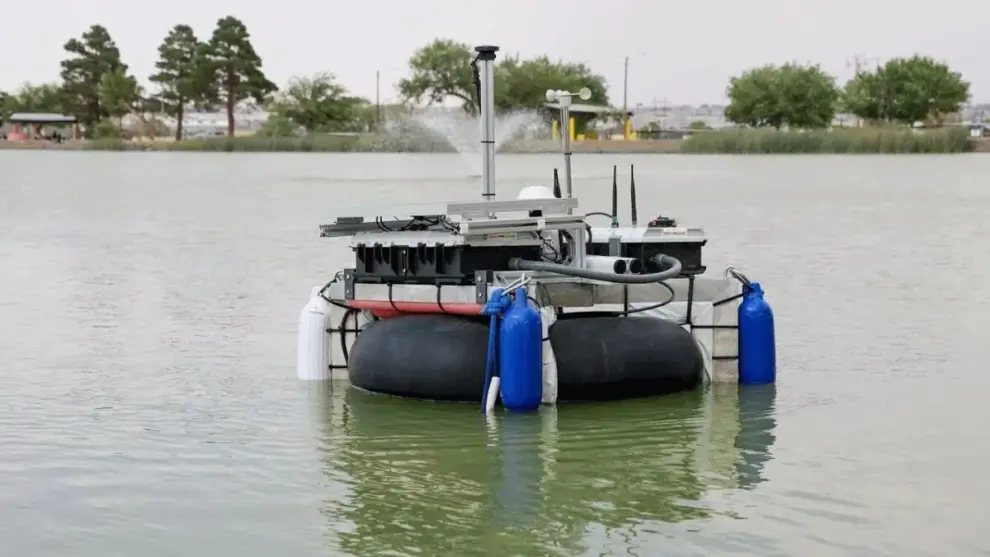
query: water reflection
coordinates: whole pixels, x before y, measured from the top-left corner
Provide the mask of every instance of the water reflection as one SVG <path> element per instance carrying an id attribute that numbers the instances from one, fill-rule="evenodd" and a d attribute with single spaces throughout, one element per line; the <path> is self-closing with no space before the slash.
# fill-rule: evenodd
<path id="1" fill-rule="evenodd" d="M 773 389 L 760 390 L 719 387 L 691 393 L 620 403 L 562 405 L 530 415 L 501 414 L 487 419 L 472 405 L 425 403 L 369 394 L 340 385 L 316 403 L 317 433 L 330 489 L 323 511 L 330 521 L 334 548 L 352 555 L 407 554 L 571 554 L 584 552 L 596 542 L 587 539 L 590 527 L 607 531 L 646 522 L 675 522 L 710 517 L 714 511 L 701 502 L 710 489 L 750 488 L 763 481 L 762 468 L 770 456 L 769 445 L 773 443 Z"/>
<path id="2" fill-rule="evenodd" d="M 740 431 L 736 438 L 735 448 L 739 450 L 740 457 L 737 461 L 736 471 L 739 487 L 750 489 L 763 482 L 763 467 L 772 458 L 770 450 L 776 439 L 774 432 L 776 424 L 774 413 L 774 404 L 776 396 L 776 385 L 743 387 L 739 391 L 739 417 Z"/>
<path id="3" fill-rule="evenodd" d="M 556 418 L 554 408 L 545 408 L 538 417 L 522 414 L 506 414 L 488 419 L 490 443 L 488 450 L 495 449 L 492 483 L 494 487 L 492 501 L 493 518 L 496 524 L 505 528 L 515 528 L 526 531 L 538 515 L 542 497 L 541 485 L 544 475 L 544 464 L 550 455 L 546 451 L 547 446 L 553 443 Z"/>

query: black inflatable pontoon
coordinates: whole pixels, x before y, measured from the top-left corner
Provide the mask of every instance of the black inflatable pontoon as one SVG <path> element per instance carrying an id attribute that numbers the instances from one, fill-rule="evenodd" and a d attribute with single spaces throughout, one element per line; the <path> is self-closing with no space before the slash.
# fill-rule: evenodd
<path id="1" fill-rule="evenodd" d="M 675 322 L 643 316 L 622 316 L 587 313 L 563 314 L 550 329 L 550 339 L 557 361 L 558 401 L 625 399 L 663 394 L 692 389 L 702 382 L 704 371 L 703 360 L 693 336 Z M 365 390 L 399 396 L 448 401 L 480 401 L 484 386 L 489 329 L 487 319 L 437 314 L 419 314 L 382 319 L 367 325 L 357 337 L 350 351 L 348 366 L 351 383 Z"/>

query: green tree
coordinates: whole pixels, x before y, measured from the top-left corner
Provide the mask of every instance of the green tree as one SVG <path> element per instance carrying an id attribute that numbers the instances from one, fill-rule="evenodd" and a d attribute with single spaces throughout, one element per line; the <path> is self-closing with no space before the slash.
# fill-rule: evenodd
<path id="1" fill-rule="evenodd" d="M 183 134 L 183 118 L 186 105 L 203 100 L 208 86 L 207 80 L 200 68 L 202 45 L 189 25 L 179 24 L 171 29 L 158 49 L 159 59 L 155 65 L 157 72 L 149 77 L 160 88 L 156 98 L 160 100 L 160 110 L 176 118 L 175 141 L 181 141 Z"/>
<path id="2" fill-rule="evenodd" d="M 425 100 L 430 104 L 443 102 L 450 96 L 462 101 L 464 110 L 472 114 L 478 114 L 478 97 L 471 64 L 475 57 L 473 50 L 469 45 L 446 39 L 437 39 L 417 50 L 409 61 L 412 76 L 398 81 L 398 90 L 403 98 L 415 103 L 419 103 Z"/>
<path id="3" fill-rule="evenodd" d="M 803 66 L 791 63 L 780 66 L 769 65 L 749 70 L 731 80 L 726 92 L 730 102 L 724 114 L 729 121 L 755 127 L 773 127 L 779 129 L 784 126 L 807 129 L 828 127 L 834 119 L 840 94 L 833 77 L 825 73 L 816 65 Z"/>
<path id="4" fill-rule="evenodd" d="M 210 40 L 201 51 L 200 56 L 201 71 L 205 77 L 204 93 L 214 94 L 224 106 L 227 114 L 228 136 L 233 136 L 235 128 L 234 110 L 237 103 L 251 97 L 261 104 L 269 94 L 277 90 L 276 85 L 267 79 L 262 70 L 262 60 L 253 48 L 247 28 L 240 20 L 232 16 L 227 16 L 218 20 Z"/>
<path id="5" fill-rule="evenodd" d="M 63 97 L 61 88 L 57 84 L 49 83 L 37 85 L 26 83 L 16 91 L 4 96 L 0 113 L 26 112 L 57 113 L 62 111 L 63 105 Z"/>
<path id="6" fill-rule="evenodd" d="M 933 120 L 940 123 L 947 115 L 957 112 L 962 104 L 968 100 L 970 84 L 962 78 L 961 74 L 951 71 L 948 66 L 931 58 L 916 55 L 910 58 L 895 58 L 871 72 L 860 73 L 847 83 L 843 95 L 843 104 L 848 111 L 862 119 L 884 122 L 897 122 L 908 125 L 921 121 Z"/>
<path id="7" fill-rule="evenodd" d="M 126 72 L 127 66 L 122 62 L 119 50 L 106 28 L 100 25 L 92 25 L 79 39 L 74 38 L 65 43 L 64 48 L 71 56 L 61 62 L 61 70 L 60 75 L 63 82 L 63 91 L 67 111 L 73 114 L 89 129 L 93 125 L 110 114 L 100 103 L 100 88 L 104 75 L 119 70 Z"/>
<path id="8" fill-rule="evenodd" d="M 602 76 L 595 74 L 584 64 L 579 63 L 553 62 L 546 55 L 529 60 L 522 60 L 518 57 L 507 57 L 497 64 L 495 94 L 496 107 L 501 110 L 534 109 L 542 107 L 546 102 L 546 90 L 551 89 L 577 91 L 584 87 L 589 88 L 592 94 L 588 103 L 607 106 L 609 102 L 606 79 Z"/>
<path id="9" fill-rule="evenodd" d="M 128 75 L 122 67 L 103 75 L 100 86 L 100 103 L 109 116 L 117 119 L 118 128 L 123 128 L 123 117 L 135 110 L 138 103 L 141 99 L 141 90 L 135 77 Z"/>
<path id="10" fill-rule="evenodd" d="M 495 104 L 499 110 L 534 109 L 543 106 L 547 88 L 575 91 L 587 86 L 592 92 L 592 103 L 608 105 L 607 86 L 604 77 L 594 74 L 586 65 L 552 61 L 545 56 L 527 60 L 510 56 L 496 61 Z M 412 76 L 398 82 L 399 94 L 408 101 L 420 104 L 424 99 L 431 103 L 440 103 L 451 97 L 461 100 L 464 109 L 471 114 L 478 113 L 478 93 L 471 66 L 476 54 L 470 45 L 446 39 L 438 39 L 416 51 L 409 61 Z"/>
<path id="11" fill-rule="evenodd" d="M 269 114 L 268 118 L 261 124 L 260 134 L 269 137 L 287 137 L 295 134 L 299 127 L 298 124 L 287 117 L 278 113 L 273 112 Z"/>
<path id="12" fill-rule="evenodd" d="M 285 89 L 279 93 L 272 105 L 273 111 L 291 120 L 303 128 L 308 133 L 319 131 L 362 131 L 361 109 L 368 104 L 365 99 L 349 95 L 345 87 L 338 83 L 334 75 L 328 72 L 323 72 L 311 77 L 301 77 L 293 78 Z"/>

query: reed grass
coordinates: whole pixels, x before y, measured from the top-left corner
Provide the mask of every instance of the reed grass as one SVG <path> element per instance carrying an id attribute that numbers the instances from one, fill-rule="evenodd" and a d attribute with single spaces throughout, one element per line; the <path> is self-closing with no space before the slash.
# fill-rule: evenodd
<path id="1" fill-rule="evenodd" d="M 406 152 L 440 153 L 454 151 L 446 141 L 435 141 L 429 138 L 375 135 L 334 135 L 328 134 L 281 137 L 258 135 L 248 136 L 191 138 L 180 141 L 125 141 L 117 139 L 97 139 L 86 143 L 86 150 L 114 151 L 133 150 L 202 152 L 322 152 L 329 153 L 366 152 L 370 153 L 381 152 L 399 153 Z"/>
<path id="2" fill-rule="evenodd" d="M 831 130 L 799 131 L 783 131 L 759 129 L 728 129 L 696 132 L 681 142 L 681 152 L 697 154 L 803 154 L 826 153 L 922 154 L 957 153 L 973 150 L 973 143 L 966 128 L 941 128 L 918 130 L 903 128 L 835 128 Z"/>
<path id="3" fill-rule="evenodd" d="M 916 131 L 904 128 L 837 128 L 830 131 L 787 131 L 744 129 L 728 129 L 697 132 L 684 140 L 622 141 L 590 141 L 573 143 L 575 152 L 630 153 L 747 154 L 791 154 L 864 153 L 943 154 L 973 151 L 990 151 L 990 140 L 973 140 L 965 128 L 941 128 Z M 158 140 L 132 141 L 110 138 L 56 145 L 51 148 L 78 149 L 104 151 L 261 152 L 370 153 L 450 153 L 455 151 L 443 138 L 425 137 L 421 135 L 374 135 L 315 134 L 306 136 L 274 137 L 257 134 L 249 136 L 192 138 L 179 142 Z M 507 142 L 500 151 L 509 153 L 558 153 L 560 147 L 556 141 L 535 141 Z"/>

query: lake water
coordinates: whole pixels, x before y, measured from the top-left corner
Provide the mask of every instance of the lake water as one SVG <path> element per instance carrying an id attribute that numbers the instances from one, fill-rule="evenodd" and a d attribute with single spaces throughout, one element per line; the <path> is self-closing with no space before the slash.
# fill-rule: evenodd
<path id="1" fill-rule="evenodd" d="M 295 380 L 295 323 L 311 289 L 349 261 L 344 241 L 319 239 L 318 228 L 341 205 L 480 198 L 480 182 L 456 156 L 0 152 L 0 538 L 6 555 L 39 557 L 418 555 L 833 555 L 990 556 L 990 435 L 986 349 L 990 314 L 990 156 L 713 157 L 585 155 L 574 159 L 575 189 L 585 211 L 609 209 L 612 164 L 619 164 L 622 183 L 635 162 L 641 220 L 659 212 L 708 230 L 707 264 L 713 274 L 732 263 L 763 284 L 777 317 L 779 380 L 774 390 L 726 388 L 626 403 L 569 405 L 486 424 L 473 405 L 438 405 L 362 394 L 340 384 L 317 386 Z M 558 156 L 499 156 L 497 170 L 501 197 L 513 196 L 523 185 L 548 182 Z"/>

